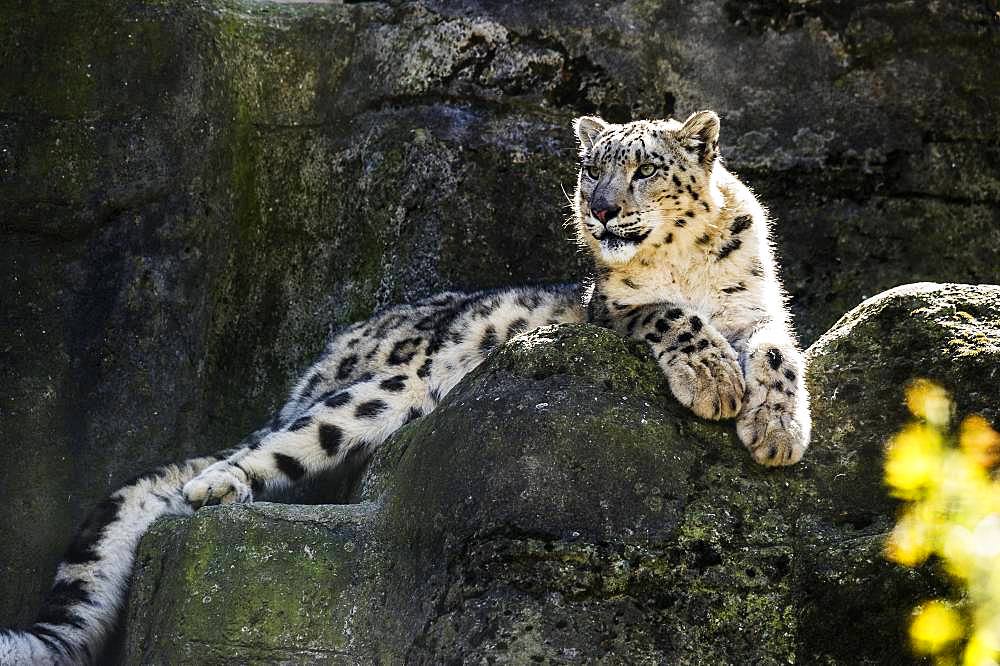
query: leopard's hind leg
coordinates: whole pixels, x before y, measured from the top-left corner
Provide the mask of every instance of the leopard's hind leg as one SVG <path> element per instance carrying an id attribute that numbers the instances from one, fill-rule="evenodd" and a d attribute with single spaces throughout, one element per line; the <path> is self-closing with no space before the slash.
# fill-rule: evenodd
<path id="1" fill-rule="evenodd" d="M 184 497 L 195 508 L 208 504 L 250 501 L 264 489 L 276 490 L 335 467 L 358 448 L 375 448 L 407 422 L 432 410 L 435 404 L 426 382 L 415 370 L 405 369 L 398 372 L 377 374 L 319 396 L 294 419 L 247 447 L 208 467 L 184 486 Z"/>

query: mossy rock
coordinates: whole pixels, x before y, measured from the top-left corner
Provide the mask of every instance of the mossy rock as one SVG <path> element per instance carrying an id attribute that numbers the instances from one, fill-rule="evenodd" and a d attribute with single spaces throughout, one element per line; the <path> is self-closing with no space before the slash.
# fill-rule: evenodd
<path id="1" fill-rule="evenodd" d="M 357 663 L 352 654 L 351 617 L 361 598 L 363 570 L 358 560 L 371 541 L 367 528 L 374 507 L 363 504 L 344 506 L 303 506 L 260 503 L 246 506 L 212 507 L 189 519 L 171 518 L 157 522 L 142 542 L 137 559 L 135 583 L 131 591 L 128 616 L 129 638 L 121 663 L 134 664 L 192 664 Z"/>
<path id="2" fill-rule="evenodd" d="M 923 599 L 951 592 L 945 576 L 932 565 L 910 571 L 883 557 L 884 540 L 899 510 L 882 485 L 883 443 L 904 421 L 902 387 L 913 377 L 928 376 L 953 389 L 961 407 L 990 413 L 999 400 L 979 379 L 1000 371 L 995 332 L 1000 328 L 999 287 L 920 284 L 889 291 L 849 313 L 808 352 L 815 424 L 813 443 L 802 464 L 771 470 L 753 464 L 730 424 L 702 422 L 677 405 L 644 346 L 588 324 L 548 327 L 516 337 L 462 381 L 433 413 L 407 426 L 380 448 L 360 488 L 364 537 L 349 554 L 331 547 L 330 580 L 321 583 L 335 592 L 354 585 L 352 602 L 316 606 L 337 631 L 304 621 L 303 645 L 326 645 L 360 661 L 399 663 L 742 663 L 909 664 L 905 630 L 912 608 Z M 257 582 L 254 562 L 227 554 L 244 534 L 207 526 L 273 508 L 248 506 L 163 523 L 143 541 L 138 590 L 130 606 L 127 648 L 181 660 L 173 645 L 186 645 L 224 621 L 226 603 L 214 607 L 192 624 L 175 612 L 211 586 L 240 580 L 233 613 L 242 618 L 247 599 L 270 599 L 269 582 Z M 246 659 L 246 650 L 274 644 L 261 635 L 250 647 L 231 638 L 214 643 L 210 658 Z M 328 508 L 293 509 L 317 520 L 289 527 L 308 536 L 328 519 Z M 289 569 L 279 586 L 299 586 L 299 569 Z M 270 541 L 266 530 L 249 532 L 257 550 Z M 310 563 L 300 588 L 311 590 L 317 581 Z M 177 563 L 179 543 L 198 563 Z M 203 571 L 195 589 L 181 571 Z M 322 663 L 331 656 L 301 653 L 301 660 Z M 173 582 L 151 589 L 149 578 Z M 330 543 L 342 543 L 336 527 Z"/>
<path id="3" fill-rule="evenodd" d="M 994 424 L 1000 423 L 1000 286 L 921 283 L 901 286 L 869 299 L 844 316 L 809 349 L 809 384 L 813 399 L 814 427 L 831 447 L 880 447 L 886 434 L 896 431 L 908 418 L 903 396 L 908 383 L 920 377 L 937 382 L 952 394 L 958 414 L 980 413 Z"/>
<path id="4" fill-rule="evenodd" d="M 70 536 L 88 510 L 125 480 L 158 464 L 227 447 L 268 419 L 297 373 L 321 350 L 326 333 L 379 307 L 449 289 L 579 279 L 584 263 L 565 228 L 564 190 L 571 190 L 576 168 L 571 118 L 595 112 L 615 122 L 716 108 L 723 118 L 723 156 L 769 207 L 799 332 L 811 342 L 847 309 L 882 289 L 913 280 L 999 281 L 1000 123 L 989 101 L 1000 96 L 994 2 L 950 0 L 935 3 L 720 0 L 665 4 L 660 0 L 501 2 L 462 0 L 404 2 L 304 2 L 220 0 L 53 3 L 27 0 L 3 3 L 0 37 L 0 244 L 0 405 L 0 428 L 10 439 L 0 450 L 0 485 L 10 499 L 0 515 L 0 575 L 0 625 L 30 622 Z"/>
<path id="5" fill-rule="evenodd" d="M 944 589 L 933 571 L 909 572 L 886 561 L 880 553 L 896 512 L 881 483 L 881 449 L 847 443 L 835 449 L 820 431 L 804 463 L 788 469 L 766 469 L 753 464 L 730 425 L 697 421 L 673 401 L 657 368 L 641 346 L 590 326 L 563 326 L 518 337 L 457 386 L 437 411 L 393 438 L 371 471 L 366 498 L 385 498 L 377 521 L 387 546 L 375 565 L 393 571 L 397 585 L 388 591 L 380 633 L 397 644 L 395 655 L 426 664 L 445 659 L 522 663 L 530 660 L 649 663 L 898 663 L 905 658 L 905 626 L 909 611 L 921 598 Z M 846 643 L 839 638 L 848 630 L 865 639 Z"/>

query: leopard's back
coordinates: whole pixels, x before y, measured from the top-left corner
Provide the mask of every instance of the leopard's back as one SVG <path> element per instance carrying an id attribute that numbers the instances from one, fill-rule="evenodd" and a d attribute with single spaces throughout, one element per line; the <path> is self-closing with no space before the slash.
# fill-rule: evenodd
<path id="1" fill-rule="evenodd" d="M 392 306 L 364 321 L 355 323 L 332 335 L 321 358 L 301 377 L 272 427 L 277 427 L 294 419 L 318 399 L 375 376 L 413 375 L 422 382 L 431 400 L 436 403 L 466 374 L 482 362 L 492 350 L 517 334 L 548 324 L 583 321 L 584 317 L 577 286 L 565 285 L 509 288 L 475 292 L 444 292 L 410 304 Z"/>

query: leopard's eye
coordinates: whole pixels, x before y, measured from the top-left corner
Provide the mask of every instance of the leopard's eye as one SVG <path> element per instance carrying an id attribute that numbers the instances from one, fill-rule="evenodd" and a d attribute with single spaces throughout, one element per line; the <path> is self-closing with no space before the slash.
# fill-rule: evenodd
<path id="1" fill-rule="evenodd" d="M 652 164 L 647 163 L 640 166 L 635 173 L 635 178 L 647 178 L 651 176 L 656 172 L 657 168 L 656 166 Z"/>
<path id="2" fill-rule="evenodd" d="M 600 172 L 598 168 L 592 165 L 588 165 L 584 167 L 585 174 L 590 178 L 595 180 L 599 178 Z"/>

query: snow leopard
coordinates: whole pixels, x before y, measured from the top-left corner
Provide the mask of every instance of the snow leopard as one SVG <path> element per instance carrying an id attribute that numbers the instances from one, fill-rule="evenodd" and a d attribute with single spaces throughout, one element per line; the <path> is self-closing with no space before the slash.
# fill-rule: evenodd
<path id="1" fill-rule="evenodd" d="M 88 517 L 58 567 L 55 582 L 35 623 L 25 630 L 0 630 L 0 664 L 95 663 L 119 618 L 140 537 L 157 518 L 170 514 L 188 514 L 208 504 L 254 501 L 338 466 L 351 455 L 373 453 L 397 428 L 432 411 L 460 379 L 513 336 L 550 324 L 591 322 L 645 342 L 678 401 L 704 420 L 735 419 L 736 434 L 756 462 L 774 467 L 799 462 L 810 440 L 810 417 L 803 356 L 794 337 L 769 238 L 769 217 L 750 190 L 722 165 L 719 152 L 719 118 L 713 111 L 701 111 L 682 121 L 646 119 L 617 125 L 589 115 L 573 121 L 579 145 L 579 170 L 570 223 L 592 263 L 593 273 L 578 284 L 510 288 L 472 293 L 446 292 L 414 303 L 395 306 L 333 334 L 319 360 L 304 373 L 277 414 L 235 448 L 164 467 L 138 477 L 103 500 Z"/>

